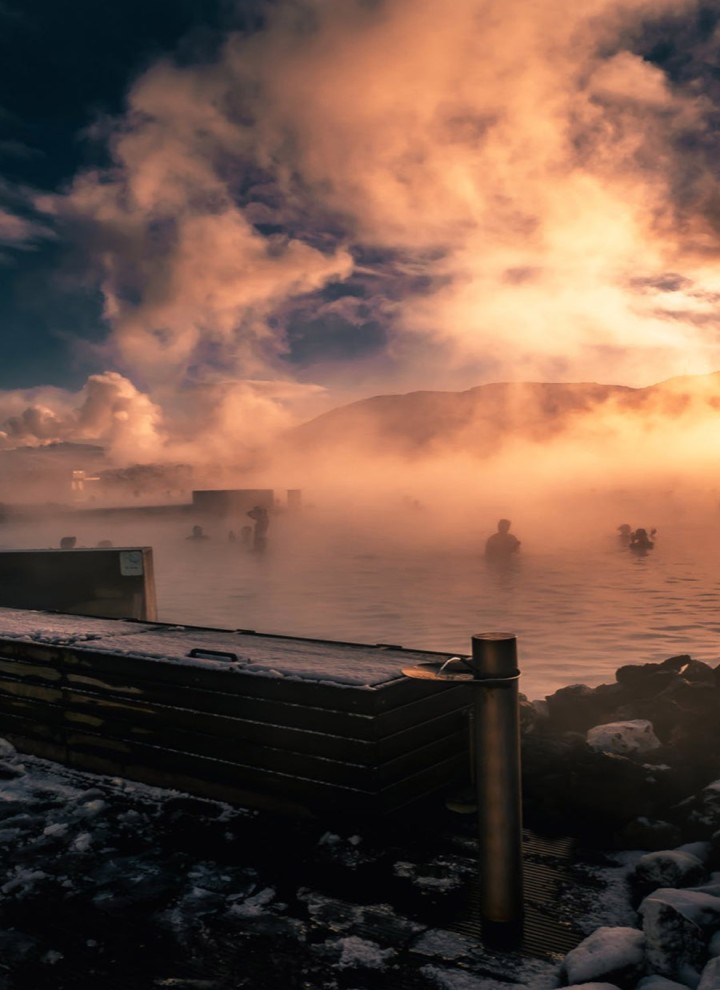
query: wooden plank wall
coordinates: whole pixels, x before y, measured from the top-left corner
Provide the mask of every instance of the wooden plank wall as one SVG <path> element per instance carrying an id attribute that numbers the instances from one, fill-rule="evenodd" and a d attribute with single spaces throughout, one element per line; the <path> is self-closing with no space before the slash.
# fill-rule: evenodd
<path id="1" fill-rule="evenodd" d="M 282 808 L 296 813 L 386 814 L 444 788 L 467 772 L 466 687 L 439 687 L 399 678 L 375 689 L 320 685 L 213 669 L 212 663 L 191 665 L 70 646 L 58 646 L 0 638 L 0 733 L 23 751 L 73 766 L 251 806 Z"/>

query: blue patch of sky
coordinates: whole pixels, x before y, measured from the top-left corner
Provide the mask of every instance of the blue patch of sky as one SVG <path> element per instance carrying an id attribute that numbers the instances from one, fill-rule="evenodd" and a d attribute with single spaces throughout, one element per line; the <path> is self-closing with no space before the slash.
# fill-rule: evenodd
<path id="1" fill-rule="evenodd" d="M 50 191 L 64 187 L 79 170 L 107 163 L 107 148 L 102 142 L 87 140 L 82 133 L 98 119 L 122 113 L 129 84 L 149 65 L 170 51 L 179 62 L 211 57 L 227 27 L 252 31 L 260 25 L 257 0 L 126 0 L 112 5 L 92 0 L 3 0 L 0 10 L 0 191 L 21 187 Z M 103 340 L 108 330 L 102 318 L 102 302 L 96 289 L 68 278 L 68 259 L 61 243 L 47 243 L 34 250 L 3 248 L 0 270 L 0 336 L 3 346 L 0 368 L 0 388 L 9 388 L 45 384 L 74 387 L 82 383 L 88 372 L 103 370 L 82 342 Z M 161 240 L 172 235 L 165 230 L 152 233 Z"/>

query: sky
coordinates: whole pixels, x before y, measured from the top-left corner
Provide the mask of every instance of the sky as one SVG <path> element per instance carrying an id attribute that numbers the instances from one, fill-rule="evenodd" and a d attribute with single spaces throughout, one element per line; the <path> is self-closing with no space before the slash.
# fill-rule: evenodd
<path id="1" fill-rule="evenodd" d="M 368 395 L 424 389 L 456 390 L 496 381 L 595 381 L 636 386 L 720 370 L 718 331 L 720 190 L 717 168 L 720 110 L 720 5 L 692 0 L 548 0 L 458 0 L 442 15 L 432 0 L 133 0 L 109 7 L 84 0 L 0 0 L 0 328 L 0 441 L 5 447 L 62 440 L 102 442 L 119 459 L 187 459 L 208 434 L 235 448 L 247 447 L 325 409 Z"/>

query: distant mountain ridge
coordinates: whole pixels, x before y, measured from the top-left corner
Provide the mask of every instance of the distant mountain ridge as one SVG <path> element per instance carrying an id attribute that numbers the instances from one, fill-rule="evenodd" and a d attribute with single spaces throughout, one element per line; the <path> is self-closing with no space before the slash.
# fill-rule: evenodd
<path id="1" fill-rule="evenodd" d="M 479 456 L 488 456 L 496 452 L 510 436 L 539 443 L 556 438 L 578 421 L 597 417 L 604 412 L 636 417 L 673 418 L 693 410 L 708 414 L 720 414 L 720 372 L 709 375 L 673 378 L 655 385 L 640 388 L 592 383 L 550 383 L 528 382 L 483 384 L 461 392 L 419 391 L 405 394 L 373 396 L 329 411 L 291 430 L 285 441 L 296 450 L 327 449 L 335 446 L 374 449 L 410 456 L 424 456 L 448 447 L 470 451 Z"/>

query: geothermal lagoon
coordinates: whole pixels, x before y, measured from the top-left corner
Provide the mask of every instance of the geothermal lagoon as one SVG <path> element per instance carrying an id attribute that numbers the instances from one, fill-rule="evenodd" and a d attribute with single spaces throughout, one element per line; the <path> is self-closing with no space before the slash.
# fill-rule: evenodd
<path id="1" fill-rule="evenodd" d="M 258 557 L 228 539 L 228 524 L 220 520 L 202 520 L 210 539 L 197 542 L 186 540 L 195 518 L 151 519 L 140 514 L 131 522 L 84 516 L 5 526 L 0 537 L 4 548 L 58 546 L 60 536 L 70 531 L 78 536 L 78 545 L 94 546 L 102 539 L 111 539 L 116 546 L 153 546 L 159 619 L 163 622 L 366 643 L 389 643 L 417 649 L 468 653 L 472 633 L 498 630 L 516 633 L 522 674 L 521 691 L 536 699 L 573 682 L 597 684 L 614 680 L 615 669 L 622 664 L 656 662 L 681 652 L 714 665 L 720 660 L 719 575 L 716 567 L 720 520 L 688 514 L 661 520 L 654 550 L 641 557 L 620 546 L 615 533 L 615 514 L 602 527 L 586 521 L 579 534 L 529 520 L 512 525 L 523 543 L 519 556 L 504 568 L 486 562 L 483 556 L 484 539 L 494 529 L 494 520 L 445 530 L 413 507 L 396 515 L 341 515 L 311 507 L 296 515 L 278 513 L 272 520 L 267 553 Z M 629 522 L 649 526 L 654 522 L 634 516 Z"/>

